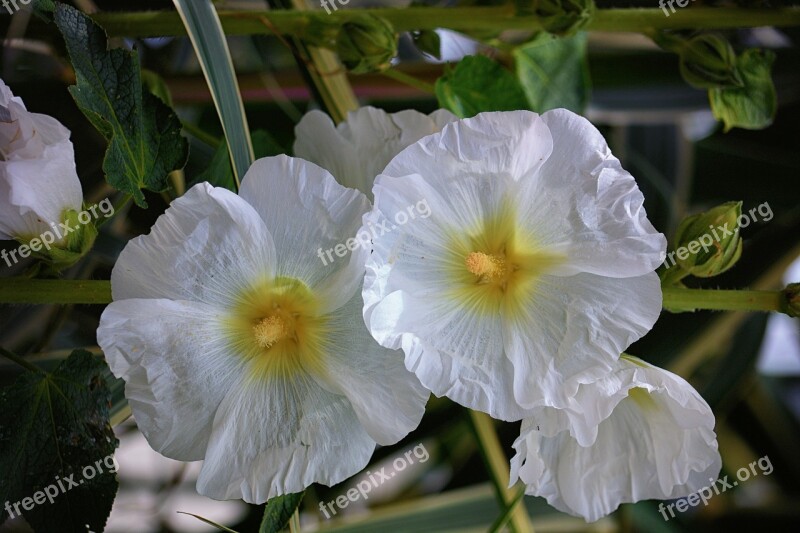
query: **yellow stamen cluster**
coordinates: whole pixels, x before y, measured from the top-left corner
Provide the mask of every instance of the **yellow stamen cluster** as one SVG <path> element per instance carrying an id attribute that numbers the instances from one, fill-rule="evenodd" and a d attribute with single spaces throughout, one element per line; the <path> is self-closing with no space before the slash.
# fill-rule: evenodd
<path id="1" fill-rule="evenodd" d="M 480 252 L 471 252 L 466 257 L 465 264 L 469 272 L 479 277 L 481 281 L 499 281 L 506 277 L 507 273 L 507 264 L 504 257 L 496 255 L 491 255 Z"/>
<path id="2" fill-rule="evenodd" d="M 259 346 L 263 348 L 269 348 L 277 342 L 287 337 L 290 333 L 286 323 L 279 315 L 272 315 L 260 320 L 253 328 L 254 335 Z"/>

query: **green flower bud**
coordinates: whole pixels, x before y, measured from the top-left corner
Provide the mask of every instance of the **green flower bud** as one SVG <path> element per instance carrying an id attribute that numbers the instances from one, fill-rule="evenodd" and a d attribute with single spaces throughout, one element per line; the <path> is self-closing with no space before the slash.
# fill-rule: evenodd
<path id="1" fill-rule="evenodd" d="M 30 248 L 32 255 L 40 260 L 33 268 L 30 275 L 55 275 L 60 271 L 73 265 L 85 255 L 91 248 L 98 233 L 94 222 L 87 211 L 83 211 L 83 218 L 79 212 L 72 209 L 67 209 L 62 216 L 62 223 L 58 225 L 53 225 L 52 229 L 35 238 L 20 240 L 23 244 Z"/>
<path id="2" fill-rule="evenodd" d="M 703 278 L 715 276 L 731 268 L 739 260 L 742 249 L 742 243 L 739 232 L 738 220 L 741 214 L 742 202 L 728 202 L 705 212 L 687 217 L 680 224 L 675 234 L 673 250 L 667 258 L 676 261 L 680 268 L 694 276 Z"/>
<path id="3" fill-rule="evenodd" d="M 535 15 L 540 19 L 543 29 L 552 34 L 563 36 L 574 34 L 585 26 L 594 14 L 595 8 L 594 0 L 517 0 L 517 14 L 522 15 Z"/>
<path id="4" fill-rule="evenodd" d="M 397 53 L 397 37 L 391 24 L 383 18 L 367 14 L 362 14 L 343 23 L 336 39 L 335 48 L 338 55 L 345 67 L 352 73 L 359 74 L 386 70 L 390 65 L 390 61 Z"/>
<path id="5" fill-rule="evenodd" d="M 679 57 L 680 71 L 682 76 L 687 83 L 696 88 L 707 89 L 743 86 L 743 79 L 738 66 L 737 57 L 732 47 L 725 37 L 712 33 L 701 34 L 690 37 L 671 32 L 655 32 L 651 34 L 655 43 L 662 49 L 676 53 Z"/>
<path id="6" fill-rule="evenodd" d="M 743 87 L 743 81 L 738 69 L 736 55 L 730 43 L 723 37 L 717 34 L 701 34 L 687 40 L 680 53 L 680 72 L 687 83 L 696 88 L 705 89 L 728 87 Z"/>

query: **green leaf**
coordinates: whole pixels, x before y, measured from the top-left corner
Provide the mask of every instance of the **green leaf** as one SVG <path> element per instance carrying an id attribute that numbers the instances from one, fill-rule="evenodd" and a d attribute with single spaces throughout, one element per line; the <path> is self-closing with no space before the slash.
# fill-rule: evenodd
<path id="1" fill-rule="evenodd" d="M 212 185 L 222 187 L 235 192 L 237 190 L 233 172 L 231 165 L 229 152 L 226 145 L 222 144 L 217 149 L 213 157 L 209 168 L 198 176 L 189 186 L 190 187 L 198 183 L 207 181 Z M 285 153 L 285 151 L 272 137 L 269 133 L 263 130 L 258 130 L 253 132 L 252 137 L 256 158 L 268 157 Z"/>
<path id="2" fill-rule="evenodd" d="M 152 94 L 158 97 L 163 102 L 170 107 L 174 107 L 171 94 L 167 85 L 163 78 L 157 74 L 157 73 L 147 69 L 142 69 L 141 71 L 142 81 L 146 89 Z"/>
<path id="3" fill-rule="evenodd" d="M 266 504 L 263 519 L 259 529 L 259 533 L 278 533 L 285 529 L 292 516 L 302 501 L 305 492 L 288 494 L 270 499 Z"/>
<path id="4" fill-rule="evenodd" d="M 227 41 L 218 16 L 211 0 L 173 0 L 183 22 L 194 48 L 205 77 L 221 122 L 232 161 L 236 184 L 241 180 L 255 158 L 245 111 Z"/>
<path id="5" fill-rule="evenodd" d="M 106 33 L 88 17 L 70 6 L 58 3 L 55 13 L 55 21 L 63 36 L 76 74 L 77 85 L 70 87 L 70 92 L 84 114 L 109 142 L 103 165 L 107 180 L 113 187 L 131 194 L 139 207 L 147 207 L 141 188 L 161 192 L 167 188 L 167 177 L 171 171 L 182 168 L 188 156 L 188 144 L 181 134 L 181 123 L 169 107 L 142 87 L 138 52 L 121 49 L 108 50 Z"/>
<path id="6" fill-rule="evenodd" d="M 484 56 L 477 55 L 464 57 L 455 68 L 448 71 L 436 81 L 435 90 L 440 106 L 449 110 L 461 118 L 467 118 L 486 111 L 505 111 L 529 108 L 523 89 L 513 75 L 498 63 Z"/>
<path id="7" fill-rule="evenodd" d="M 582 32 L 569 37 L 558 38 L 546 33 L 539 34 L 536 38 L 514 50 L 513 55 L 515 59 L 517 76 L 527 97 L 528 102 L 533 110 L 540 113 L 557 108 L 565 108 L 577 113 L 583 113 L 589 97 L 590 81 L 587 59 L 587 34 Z"/>
<path id="8" fill-rule="evenodd" d="M 103 531 L 117 490 L 116 465 L 112 455 L 118 443 L 109 424 L 110 391 L 103 377 L 108 365 L 84 350 L 76 350 L 51 373 L 28 371 L 21 375 L 12 386 L 0 390 L 0 502 L 8 502 L 15 515 L 15 504 L 36 531 L 73 531 Z M 51 497 L 43 497 L 45 490 Z"/>
<path id="9" fill-rule="evenodd" d="M 777 102 L 775 90 L 771 77 L 771 69 L 775 56 L 773 52 L 754 49 L 748 49 L 737 58 L 737 67 L 745 86 L 709 90 L 709 97 L 713 114 L 719 120 L 723 120 L 725 133 L 734 127 L 748 129 L 763 129 L 771 124 L 776 112 Z"/>

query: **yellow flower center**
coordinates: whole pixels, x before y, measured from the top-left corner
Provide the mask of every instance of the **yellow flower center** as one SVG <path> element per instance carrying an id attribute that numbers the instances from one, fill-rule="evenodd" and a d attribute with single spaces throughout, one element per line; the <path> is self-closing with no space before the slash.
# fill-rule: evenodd
<path id="1" fill-rule="evenodd" d="M 536 243 L 534 236 L 520 230 L 513 200 L 505 200 L 498 205 L 494 214 L 487 217 L 472 228 L 449 228 L 450 241 L 444 265 L 452 282 L 452 297 L 469 310 L 480 314 L 517 313 L 532 298 L 542 275 L 550 270 L 563 260 L 561 256 L 548 252 Z"/>
<path id="2" fill-rule="evenodd" d="M 490 282 L 504 282 L 508 276 L 508 266 L 505 257 L 500 255 L 492 255 L 481 252 L 471 252 L 466 256 L 465 263 L 468 270 L 478 278 L 479 282 L 485 283 Z"/>
<path id="3" fill-rule="evenodd" d="M 321 302 L 302 282 L 290 278 L 262 279 L 237 296 L 228 316 L 223 322 L 224 332 L 233 351 L 247 361 L 252 379 L 264 379 L 293 377 L 300 373 L 312 373 L 319 376 L 325 375 L 325 357 L 329 329 L 326 317 L 321 314 Z"/>
<path id="4" fill-rule="evenodd" d="M 259 346 L 263 348 L 269 348 L 278 341 L 282 340 L 289 336 L 290 331 L 285 321 L 278 315 L 272 315 L 262 319 L 253 327 L 254 335 Z"/>

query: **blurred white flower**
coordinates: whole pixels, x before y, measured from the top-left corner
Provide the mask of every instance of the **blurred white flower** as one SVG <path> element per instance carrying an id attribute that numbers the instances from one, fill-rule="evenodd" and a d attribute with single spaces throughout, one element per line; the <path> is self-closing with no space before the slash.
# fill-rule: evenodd
<path id="1" fill-rule="evenodd" d="M 612 512 L 622 503 L 631 503 L 647 499 L 672 499 L 686 496 L 712 484 L 717 478 L 721 464 L 714 428 L 714 415 L 705 401 L 686 381 L 676 375 L 624 354 L 614 365 L 614 371 L 595 383 L 580 385 L 575 398 L 581 409 L 574 412 L 546 407 L 536 409 L 530 418 L 523 420 L 520 436 L 513 445 L 517 453 L 511 461 L 510 486 L 520 479 L 526 484 L 526 493 L 543 497 L 557 509 L 592 522 Z"/>
<path id="2" fill-rule="evenodd" d="M 368 257 L 364 291 L 364 316 L 371 333 L 384 347 L 404 349 L 407 365 L 433 393 L 503 420 L 520 420 L 537 406 L 568 407 L 580 383 L 593 381 L 607 372 L 622 351 L 651 328 L 661 311 L 661 289 L 654 269 L 664 260 L 666 240 L 647 220 L 642 195 L 633 179 L 610 152 L 601 134 L 585 118 L 565 110 L 554 110 L 541 115 L 525 111 L 486 113 L 445 126 L 441 133 L 429 136 L 401 152 L 375 181 L 375 209 L 364 222 L 375 225 L 395 219 L 396 214 L 424 198 L 432 216 L 407 223 L 374 240 L 374 252 Z"/>
<path id="3" fill-rule="evenodd" d="M 343 186 L 357 189 L 371 198 L 374 179 L 399 152 L 428 135 L 439 132 L 448 123 L 455 121 L 457 117 L 448 111 L 439 109 L 428 116 L 411 109 L 392 114 L 373 107 L 363 107 L 349 113 L 346 121 L 336 126 L 327 114 L 316 110 L 306 113 L 296 127 L 296 140 L 294 146 L 294 155 L 315 163 L 330 171 Z"/>
<path id="4" fill-rule="evenodd" d="M 257 160 L 244 177 L 239 195 L 205 184 L 198 184 L 173 203 L 148 234 L 130 241 L 112 270 L 113 303 L 103 312 L 97 339 L 114 374 L 126 380 L 126 395 L 137 423 L 153 448 L 168 457 L 185 461 L 205 459 L 197 484 L 198 492 L 216 499 L 239 499 L 258 504 L 277 495 L 298 492 L 315 482 L 332 486 L 365 467 L 376 445 L 395 444 L 420 423 L 428 393 L 403 365 L 402 354 L 378 347 L 367 331 L 360 316 L 363 267 L 367 250 L 354 249 L 349 260 L 325 268 L 316 257 L 317 248 L 329 248 L 353 236 L 370 204 L 362 193 L 340 186 L 327 171 L 303 160 L 282 156 Z"/>
<path id="5" fill-rule="evenodd" d="M 73 148 L 69 130 L 53 118 L 46 115 L 28 112 L 23 102 L 0 79 L 0 239 L 14 239 L 26 241 L 52 230 L 52 226 L 65 220 L 65 211 L 70 210 L 81 211 L 83 198 L 81 185 L 76 171 Z M 65 236 L 59 236 L 57 244 L 64 240 Z"/>

